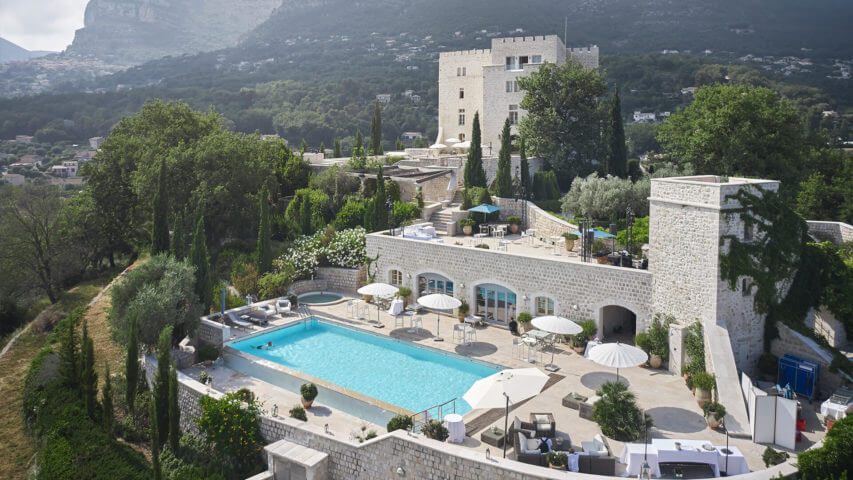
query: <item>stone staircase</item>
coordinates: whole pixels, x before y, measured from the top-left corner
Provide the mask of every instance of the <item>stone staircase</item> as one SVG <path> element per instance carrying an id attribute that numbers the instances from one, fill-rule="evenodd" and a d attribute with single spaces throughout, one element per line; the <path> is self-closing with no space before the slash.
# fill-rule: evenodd
<path id="1" fill-rule="evenodd" d="M 452 223 L 452 215 L 450 209 L 442 209 L 435 212 L 430 216 L 429 221 L 432 222 L 437 234 L 442 235 L 446 235 L 448 230 L 448 224 Z"/>
<path id="2" fill-rule="evenodd" d="M 461 204 L 463 199 L 462 198 L 462 191 L 464 191 L 460 188 L 457 188 L 454 192 L 450 202 L 452 204 Z"/>

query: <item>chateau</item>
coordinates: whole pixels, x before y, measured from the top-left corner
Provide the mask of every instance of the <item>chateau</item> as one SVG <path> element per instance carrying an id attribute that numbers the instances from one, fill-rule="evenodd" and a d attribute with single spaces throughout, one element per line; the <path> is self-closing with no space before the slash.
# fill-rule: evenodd
<path id="1" fill-rule="evenodd" d="M 517 79 L 534 71 L 544 62 L 561 64 L 569 60 L 576 61 L 588 68 L 597 68 L 599 64 L 599 50 L 597 46 L 578 48 L 567 48 L 557 35 L 499 38 L 492 39 L 491 49 L 458 51 L 441 53 L 439 59 L 439 143 L 445 143 L 446 138 L 457 138 L 462 141 L 470 140 L 474 114 L 479 111 L 482 131 L 482 143 L 493 150 L 485 149 L 484 154 L 489 155 L 498 151 L 500 140 L 500 132 L 506 118 L 510 119 L 513 136 L 517 133 L 517 123 L 525 114 L 519 107 L 524 94 L 518 87 Z"/>

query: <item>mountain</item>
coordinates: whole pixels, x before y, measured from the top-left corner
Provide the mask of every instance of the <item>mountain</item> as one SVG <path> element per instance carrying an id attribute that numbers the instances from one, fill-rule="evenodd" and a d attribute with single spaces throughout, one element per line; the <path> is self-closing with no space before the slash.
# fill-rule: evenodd
<path id="1" fill-rule="evenodd" d="M 219 49 L 235 45 L 242 36 L 268 18 L 271 12 L 281 4 L 281 0 L 90 0 L 86 7 L 83 28 L 76 31 L 74 40 L 67 50 L 69 55 L 91 56 L 108 62 L 134 64 L 170 55 L 177 55 Z"/>
<path id="2" fill-rule="evenodd" d="M 0 63 L 25 60 L 46 55 L 54 52 L 42 51 L 30 51 L 11 42 L 0 37 Z"/>

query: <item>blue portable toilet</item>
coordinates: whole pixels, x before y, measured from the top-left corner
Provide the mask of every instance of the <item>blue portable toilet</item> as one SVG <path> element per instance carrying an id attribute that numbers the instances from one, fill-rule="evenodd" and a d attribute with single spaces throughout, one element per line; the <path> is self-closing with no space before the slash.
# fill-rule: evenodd
<path id="1" fill-rule="evenodd" d="M 805 359 L 789 354 L 785 354 L 779 361 L 777 380 L 777 384 L 781 386 L 790 385 L 793 390 L 799 395 L 810 399 L 814 399 L 816 395 L 816 386 L 818 381 L 820 365 L 813 361 Z"/>

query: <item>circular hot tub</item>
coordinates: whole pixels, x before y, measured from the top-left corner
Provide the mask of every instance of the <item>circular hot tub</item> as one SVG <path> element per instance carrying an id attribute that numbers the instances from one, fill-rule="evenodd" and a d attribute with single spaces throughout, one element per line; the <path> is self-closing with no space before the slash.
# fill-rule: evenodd
<path id="1" fill-rule="evenodd" d="M 298 296 L 298 300 L 299 304 L 319 305 L 335 303 L 343 299 L 343 296 L 337 293 L 331 292 L 321 292 L 309 292 Z"/>

